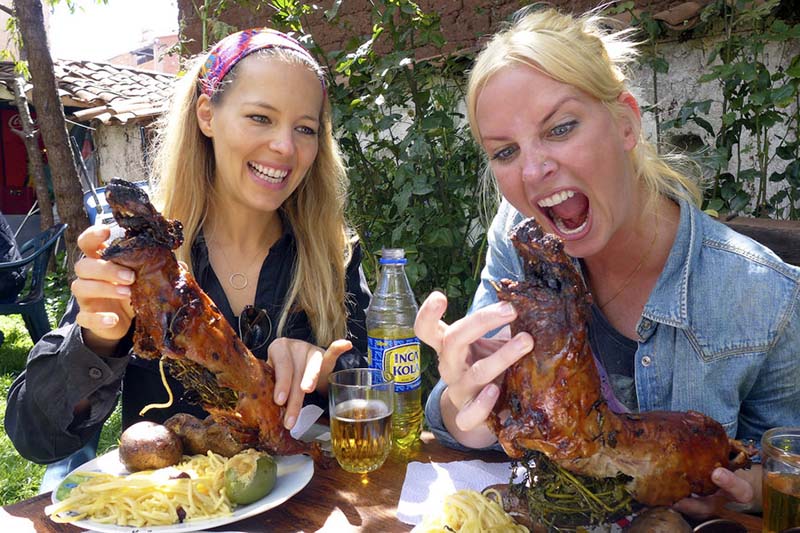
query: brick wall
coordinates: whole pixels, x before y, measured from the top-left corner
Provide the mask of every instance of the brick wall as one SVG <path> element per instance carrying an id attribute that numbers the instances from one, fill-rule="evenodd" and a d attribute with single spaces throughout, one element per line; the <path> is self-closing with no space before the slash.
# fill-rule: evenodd
<path id="1" fill-rule="evenodd" d="M 481 37 L 491 35 L 508 16 L 524 4 L 531 3 L 518 0 L 417 0 L 424 12 L 437 12 L 441 18 L 441 27 L 450 50 L 470 48 L 479 44 Z M 355 35 L 362 36 L 368 34 L 371 28 L 370 2 L 366 0 L 344 0 L 338 12 L 351 29 L 347 31 L 332 27 L 322 21 L 319 15 L 312 19 L 308 27 L 316 42 L 326 51 L 341 50 L 345 40 Z M 240 29 L 265 25 L 269 23 L 270 8 L 266 6 L 252 10 L 234 5 L 225 11 L 221 18 L 224 22 Z M 187 47 L 192 54 L 200 52 L 201 32 L 199 20 L 192 5 L 192 0 L 178 0 L 179 16 L 185 25 L 185 36 L 194 40 Z M 575 12 L 583 12 L 603 2 L 596 0 L 551 0 L 551 4 Z M 636 0 L 636 7 L 655 13 L 681 3 L 685 0 Z M 432 50 L 417 50 L 417 57 L 431 56 Z M 328 8 L 331 4 L 331 0 L 323 0 L 317 3 Z"/>

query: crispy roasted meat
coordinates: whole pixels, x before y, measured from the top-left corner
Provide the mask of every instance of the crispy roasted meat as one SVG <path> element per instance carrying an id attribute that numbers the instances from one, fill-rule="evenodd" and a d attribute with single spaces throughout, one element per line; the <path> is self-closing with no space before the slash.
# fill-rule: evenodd
<path id="1" fill-rule="evenodd" d="M 155 209 L 142 189 L 123 180 L 114 179 L 107 188 L 107 199 L 117 222 L 125 230 L 126 236 L 106 248 L 102 257 L 136 271 L 136 280 L 132 287 L 132 305 L 136 313 L 135 321 L 134 350 L 139 357 L 150 359 L 165 358 L 167 368 L 185 387 L 198 393 L 203 406 L 217 422 L 228 427 L 235 438 L 245 446 L 254 447 L 279 455 L 309 453 L 317 459 L 321 457 L 318 446 L 311 446 L 292 438 L 282 424 L 285 408 L 274 403 L 275 376 L 271 366 L 253 356 L 218 309 L 185 268 L 179 264 L 173 252 L 183 241 L 181 222 L 166 219 Z"/>
<path id="2" fill-rule="evenodd" d="M 669 505 L 693 493 L 705 495 L 717 490 L 710 477 L 714 467 L 738 468 L 748 464 L 748 451 L 737 441 L 729 440 L 721 424 L 698 412 L 649 412 L 637 414 L 617 414 L 610 409 L 602 395 L 599 376 L 589 344 L 587 330 L 591 299 L 581 278 L 557 237 L 544 233 L 534 219 L 528 219 L 512 230 L 511 239 L 523 260 L 526 280 L 518 282 L 503 280 L 497 287 L 499 300 L 511 302 L 519 315 L 511 325 L 512 335 L 525 330 L 535 338 L 535 348 L 506 371 L 500 396 L 489 422 L 508 456 L 521 459 L 527 450 L 540 451 L 569 471 L 597 478 L 614 477 L 621 473 L 632 478 L 626 487 L 635 499 L 646 505 Z"/>

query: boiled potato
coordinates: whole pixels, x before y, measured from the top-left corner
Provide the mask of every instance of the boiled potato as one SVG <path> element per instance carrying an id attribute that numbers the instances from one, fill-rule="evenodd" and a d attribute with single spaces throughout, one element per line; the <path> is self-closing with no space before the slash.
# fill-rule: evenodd
<path id="1" fill-rule="evenodd" d="M 647 509 L 638 515 L 626 531 L 633 533 L 692 533 L 692 528 L 679 512 L 666 507 L 657 507 Z"/>
<path id="2" fill-rule="evenodd" d="M 130 426 L 122 433 L 118 452 L 120 461 L 131 472 L 159 469 L 177 464 L 181 460 L 183 453 L 183 446 L 180 438 L 174 433 L 163 425 L 147 421 L 142 421 Z"/>

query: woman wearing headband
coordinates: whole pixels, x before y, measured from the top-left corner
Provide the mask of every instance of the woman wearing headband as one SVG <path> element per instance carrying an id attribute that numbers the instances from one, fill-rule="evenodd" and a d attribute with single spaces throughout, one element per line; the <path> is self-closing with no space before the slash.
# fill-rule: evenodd
<path id="1" fill-rule="evenodd" d="M 800 423 L 800 269 L 787 265 L 766 248 L 706 216 L 697 206 L 701 196 L 698 187 L 666 163 L 642 136 L 639 106 L 626 86 L 625 69 L 636 53 L 625 33 L 609 33 L 595 16 L 574 17 L 549 9 L 530 13 L 493 38 L 476 59 L 467 90 L 467 109 L 472 131 L 487 156 L 489 169 L 504 198 L 490 229 L 485 270 L 468 316 L 449 325 L 440 320 L 447 304 L 444 295 L 434 292 L 420 308 L 415 329 L 419 338 L 437 350 L 442 380 L 429 397 L 425 417 L 438 437 L 449 444 L 477 448 L 495 445 L 496 439 L 485 423 L 499 395 L 498 383 L 508 367 L 531 351 L 537 339 L 522 331 L 511 340 L 508 325 L 517 315 L 511 304 L 499 303 L 491 281 L 523 278 L 522 263 L 507 235 L 524 217 L 535 217 L 546 232 L 559 236 L 594 297 L 588 335 L 593 353 L 610 379 L 606 399 L 622 411 L 701 411 L 721 423 L 731 437 L 758 441 L 766 428 Z M 718 467 L 711 478 L 722 489 L 714 497 L 682 500 L 681 510 L 696 515 L 709 514 L 724 499 L 757 503 L 760 484 L 758 469 L 731 472 Z"/>
<path id="2" fill-rule="evenodd" d="M 360 266 L 361 252 L 346 225 L 344 212 L 347 184 L 345 170 L 332 131 L 330 108 L 321 67 L 297 41 L 280 32 L 259 28 L 233 34 L 219 42 L 180 79 L 170 109 L 161 123 L 153 169 L 154 203 L 166 217 L 183 222 L 185 242 L 176 252 L 231 324 L 245 337 L 257 325 L 257 339 L 244 339 L 256 356 L 269 361 L 276 373 L 275 403 L 287 406 L 284 425 L 291 429 L 307 394 L 321 404 L 328 374 L 335 369 L 367 365 L 364 314 L 370 295 Z M 98 258 L 110 229 L 100 226 L 87 229 L 78 240 L 85 257 L 77 263 L 72 302 L 60 328 L 45 336 L 31 351 L 26 370 L 10 388 L 6 421 L 7 431 L 21 455 L 41 464 L 58 460 L 83 446 L 100 428 L 114 407 L 122 384 L 123 428 L 139 420 L 141 407 L 165 397 L 156 362 L 141 360 L 130 354 L 132 313 L 129 287 L 134 281 L 132 271 Z M 178 411 L 204 416 L 201 408 L 186 401 L 180 383 L 169 379 L 176 400 L 171 408 L 150 410 L 145 418 L 160 422 Z"/>

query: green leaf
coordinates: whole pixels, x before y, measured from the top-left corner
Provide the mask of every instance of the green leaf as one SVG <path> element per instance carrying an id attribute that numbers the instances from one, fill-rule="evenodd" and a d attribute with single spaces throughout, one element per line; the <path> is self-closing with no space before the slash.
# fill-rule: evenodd
<path id="1" fill-rule="evenodd" d="M 749 203 L 751 199 L 750 195 L 744 191 L 740 189 L 730 203 L 731 211 L 737 212 L 742 211 Z"/>
<path id="2" fill-rule="evenodd" d="M 786 176 L 785 177 L 785 173 L 773 172 L 769 177 L 769 181 L 772 182 L 779 182 L 784 180 Z"/>
<path id="3" fill-rule="evenodd" d="M 786 107 L 793 103 L 794 99 L 797 94 L 797 88 L 791 83 L 787 83 L 787 84 L 772 90 L 771 99 L 778 107 Z"/>
<path id="4" fill-rule="evenodd" d="M 783 145 L 779 146 L 776 150 L 776 155 L 782 159 L 787 160 L 792 160 L 797 158 L 796 149 L 797 151 L 797 147 L 796 143 L 791 145 Z"/>
<path id="5" fill-rule="evenodd" d="M 424 241 L 426 245 L 435 246 L 449 247 L 453 245 L 453 241 L 452 234 L 449 228 L 438 227 L 440 228 L 434 228 L 426 233 Z"/>
<path id="6" fill-rule="evenodd" d="M 735 196 L 739 189 L 738 185 L 732 182 L 725 182 L 720 189 L 720 194 L 723 199 L 728 202 Z"/>
<path id="7" fill-rule="evenodd" d="M 699 116 L 695 116 L 693 120 L 697 124 L 708 133 L 713 136 L 715 132 L 712 125 L 706 120 Z"/>
<path id="8" fill-rule="evenodd" d="M 722 117 L 722 120 L 723 126 L 728 127 L 732 125 L 736 120 L 737 116 L 736 113 L 732 112 L 727 112 L 729 113 L 725 113 Z"/>
<path id="9" fill-rule="evenodd" d="M 708 209 L 718 212 L 722 210 L 725 204 L 721 198 L 714 198 L 708 201 L 707 208 Z"/>
<path id="10" fill-rule="evenodd" d="M 417 196 L 423 196 L 428 194 L 434 191 L 434 189 L 428 181 L 426 176 L 419 176 L 413 180 L 413 186 L 412 193 Z"/>
<path id="11" fill-rule="evenodd" d="M 789 68 L 785 71 L 786 75 L 790 77 L 795 79 L 800 78 L 800 55 L 796 55 L 792 60 Z"/>
<path id="12" fill-rule="evenodd" d="M 656 57 L 651 60 L 651 65 L 654 71 L 658 73 L 665 74 L 669 72 L 669 63 L 664 59 L 660 57 Z"/>

